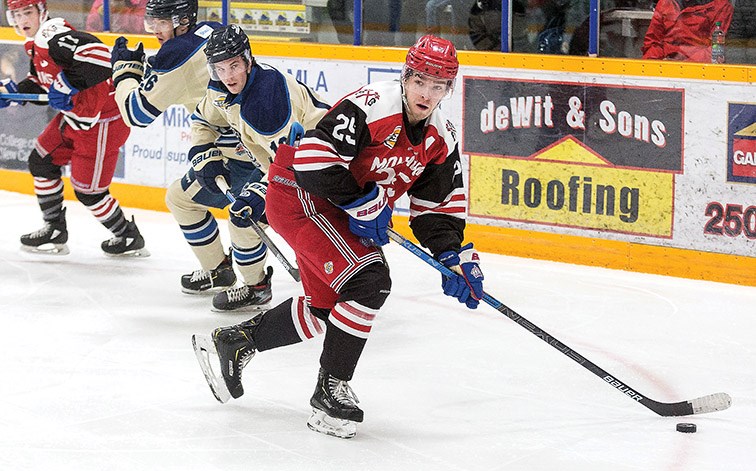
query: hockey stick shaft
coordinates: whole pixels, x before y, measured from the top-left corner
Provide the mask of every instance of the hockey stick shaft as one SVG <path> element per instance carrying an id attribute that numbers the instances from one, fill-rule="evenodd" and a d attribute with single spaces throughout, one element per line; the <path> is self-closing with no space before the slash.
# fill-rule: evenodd
<path id="1" fill-rule="evenodd" d="M 548 333 L 491 296 L 484 292 L 483 301 L 518 324 L 525 329 L 603 380 L 628 397 L 638 402 L 661 416 L 681 416 L 711 412 L 727 409 L 731 404 L 731 397 L 725 393 L 717 393 L 687 401 L 672 403 L 662 403 L 646 397 L 578 353 Z M 390 238 L 440 272 L 446 276 L 456 276 L 454 272 L 436 260 L 422 249 L 396 232 L 392 229 L 388 229 L 388 234 Z"/>
<path id="2" fill-rule="evenodd" d="M 20 101 L 27 101 L 48 102 L 48 94 L 39 94 L 17 93 L 0 93 L 0 99 L 22 102 Z"/>
<path id="3" fill-rule="evenodd" d="M 251 227 L 257 234 L 287 271 L 297 283 L 302 280 L 298 269 L 292 265 L 265 232 L 263 228 L 259 226 L 259 224 L 253 221 Z M 225 195 L 228 200 L 232 204 L 237 200 L 231 192 L 228 184 L 223 176 L 219 175 L 214 179 L 219 188 Z"/>

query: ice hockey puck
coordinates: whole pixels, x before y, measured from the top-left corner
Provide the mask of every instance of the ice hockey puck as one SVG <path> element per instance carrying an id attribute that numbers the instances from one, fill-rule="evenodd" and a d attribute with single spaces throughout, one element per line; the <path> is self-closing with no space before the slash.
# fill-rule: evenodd
<path id="1" fill-rule="evenodd" d="M 694 433 L 698 430 L 697 429 L 696 425 L 691 423 L 679 423 L 676 425 L 676 429 L 678 432 L 687 433 Z"/>

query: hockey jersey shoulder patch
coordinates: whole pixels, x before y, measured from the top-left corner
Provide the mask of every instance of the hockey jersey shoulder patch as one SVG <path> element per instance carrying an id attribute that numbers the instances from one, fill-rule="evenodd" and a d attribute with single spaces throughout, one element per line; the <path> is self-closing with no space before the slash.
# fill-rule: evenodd
<path id="1" fill-rule="evenodd" d="M 434 130 L 435 132 L 426 131 L 426 138 L 425 142 L 426 152 L 436 141 L 436 135 L 439 140 L 439 144 L 443 143 L 447 150 L 447 154 L 452 152 L 456 148 L 458 141 L 458 135 L 457 130 L 453 123 L 446 117 L 443 114 L 440 110 L 436 109 L 429 118 L 428 127 Z"/>
<path id="2" fill-rule="evenodd" d="M 69 31 L 73 28 L 62 18 L 53 18 L 42 24 L 34 39 L 34 45 L 39 48 L 48 49 L 49 47 L 49 41 L 55 36 L 64 32 Z"/>
<path id="3" fill-rule="evenodd" d="M 402 110 L 401 88 L 398 81 L 389 81 L 385 82 L 378 82 L 364 86 L 346 97 L 366 114 L 366 120 L 368 124 L 385 119 L 387 116 L 391 116 L 397 114 L 401 114 Z"/>
<path id="4" fill-rule="evenodd" d="M 205 22 L 198 24 L 193 34 L 205 40 L 209 38 L 209 37 L 213 31 L 221 26 L 220 23 L 212 22 Z"/>
<path id="5" fill-rule="evenodd" d="M 252 82 L 245 87 L 241 114 L 241 118 L 257 132 L 263 135 L 271 135 L 277 133 L 287 125 L 291 115 L 291 104 L 289 92 L 285 77 L 276 69 L 261 66 L 256 68 Z"/>

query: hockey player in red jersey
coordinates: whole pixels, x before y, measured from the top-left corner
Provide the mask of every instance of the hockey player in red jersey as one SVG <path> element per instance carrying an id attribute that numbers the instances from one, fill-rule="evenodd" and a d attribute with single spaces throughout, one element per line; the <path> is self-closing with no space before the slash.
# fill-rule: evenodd
<path id="1" fill-rule="evenodd" d="M 281 145 L 270 168 L 265 212 L 272 227 L 292 246 L 296 254 L 306 296 L 288 300 L 259 316 L 235 326 L 216 329 L 210 336 L 193 336 L 195 352 L 212 391 L 221 402 L 242 396 L 241 371 L 256 352 L 297 343 L 325 332 L 317 384 L 310 401 L 314 411 L 307 424 L 313 430 L 343 438 L 353 437 L 364 415 L 349 384 L 375 319 L 391 290 L 391 280 L 380 246 L 388 243 L 387 231 L 395 201 L 404 193 L 410 196 L 410 224 L 415 236 L 444 265 L 455 268 L 461 275 L 441 279 L 444 293 L 475 309 L 483 295 L 483 276 L 473 244 L 463 245 L 466 211 L 466 200 L 455 128 L 438 109 L 441 100 L 452 93 L 458 66 L 455 48 L 449 41 L 427 34 L 409 49 L 400 80 L 367 85 L 340 100 L 304 138 L 297 150 Z M 242 194 L 231 211 L 247 210 Z"/>
<path id="2" fill-rule="evenodd" d="M 34 181 L 34 187 L 45 225 L 40 230 L 21 236 L 22 248 L 30 251 L 62 254 L 69 253 L 66 244 L 68 237 L 63 199 L 62 167 L 70 163 L 72 183 L 77 199 L 86 206 L 100 223 L 113 233 L 114 237 L 101 243 L 101 248 L 108 255 L 148 256 L 143 238 L 133 220 L 126 220 L 117 200 L 110 195 L 109 188 L 116 166 L 119 150 L 129 136 L 129 129 L 123 122 L 113 96 L 114 90 L 111 78 L 110 51 L 95 36 L 74 30 L 63 18 L 49 19 L 45 0 L 7 0 L 7 18 L 18 33 L 26 38 L 25 49 L 31 60 L 29 76 L 17 84 L 5 80 L 4 90 L 48 95 L 50 106 L 59 111 L 38 138 L 27 162 Z"/>

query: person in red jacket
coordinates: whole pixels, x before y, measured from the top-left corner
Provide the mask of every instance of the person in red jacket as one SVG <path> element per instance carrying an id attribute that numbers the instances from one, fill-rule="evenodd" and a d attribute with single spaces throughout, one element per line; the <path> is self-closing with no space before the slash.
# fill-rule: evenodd
<path id="1" fill-rule="evenodd" d="M 108 255 L 148 256 L 144 240 L 133 220 L 127 220 L 117 200 L 110 195 L 109 187 L 114 174 L 120 148 L 129 136 L 129 129 L 123 121 L 114 98 L 115 91 L 111 77 L 110 50 L 99 40 L 90 34 L 74 30 L 63 18 L 49 19 L 45 0 L 7 0 L 8 20 L 18 33 L 26 38 L 24 46 L 30 60 L 29 76 L 17 84 L 5 79 L 0 91 L 48 95 L 49 106 L 59 111 L 38 137 L 28 159 L 29 170 L 34 178 L 34 188 L 44 222 L 43 229 L 21 236 L 22 248 L 28 251 L 59 254 L 69 253 L 66 244 L 68 237 L 65 215 L 62 174 L 63 167 L 70 164 L 71 183 L 77 198 L 114 237 L 102 242 L 101 249 Z M 9 99 L 0 100 L 0 109 L 10 105 Z"/>
<path id="2" fill-rule="evenodd" d="M 650 24 L 645 37 L 642 49 L 644 59 L 660 59 L 711 63 L 711 36 L 716 22 L 721 22 L 722 31 L 726 34 L 731 22 L 734 8 L 729 0 L 660 0 L 657 4 Z"/>
<path id="3" fill-rule="evenodd" d="M 110 31 L 121 33 L 126 33 L 145 34 L 144 19 L 146 8 L 147 0 L 112 0 L 110 3 Z M 95 0 L 86 19 L 86 27 L 87 31 L 103 31 L 104 25 L 104 0 Z"/>

